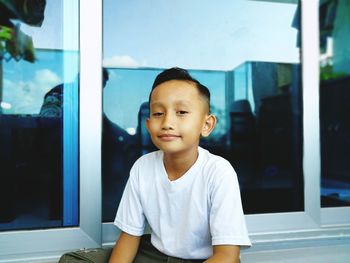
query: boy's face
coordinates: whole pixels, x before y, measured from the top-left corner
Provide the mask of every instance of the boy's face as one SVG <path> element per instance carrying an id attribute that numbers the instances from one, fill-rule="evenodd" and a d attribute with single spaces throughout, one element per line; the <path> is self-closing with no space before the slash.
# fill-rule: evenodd
<path id="1" fill-rule="evenodd" d="M 179 80 L 170 80 L 159 85 L 154 89 L 151 95 L 150 108 L 150 116 L 146 123 L 147 128 L 155 145 L 165 153 L 175 154 L 176 153 L 196 153 L 200 138 L 200 136 L 208 136 L 211 132 L 215 125 L 216 121 L 215 117 L 208 114 L 209 110 L 206 101 L 200 94 L 195 84 L 191 82 Z"/>

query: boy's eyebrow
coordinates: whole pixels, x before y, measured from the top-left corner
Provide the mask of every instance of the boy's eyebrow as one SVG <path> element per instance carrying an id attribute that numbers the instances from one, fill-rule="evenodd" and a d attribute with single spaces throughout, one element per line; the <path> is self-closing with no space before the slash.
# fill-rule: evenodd
<path id="1" fill-rule="evenodd" d="M 154 106 L 152 107 L 156 106 L 160 106 L 164 105 L 160 102 L 151 102 L 150 105 L 150 107 Z"/>
<path id="2" fill-rule="evenodd" d="M 190 106 L 191 104 L 191 102 L 187 100 L 178 100 L 174 101 L 174 104 L 177 106 Z M 157 102 L 153 102 L 152 101 L 151 106 L 161 106 L 165 105 L 161 102 L 155 101 Z"/>

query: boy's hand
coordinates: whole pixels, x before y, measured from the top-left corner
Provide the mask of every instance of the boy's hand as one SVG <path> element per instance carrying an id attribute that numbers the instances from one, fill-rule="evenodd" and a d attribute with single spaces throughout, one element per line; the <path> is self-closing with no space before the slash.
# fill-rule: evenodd
<path id="1" fill-rule="evenodd" d="M 213 256 L 204 262 L 207 263 L 213 263 L 217 262 L 224 263 L 239 263 L 240 261 L 240 248 L 239 246 L 231 245 L 216 245 L 218 246 L 213 246 Z"/>
<path id="2" fill-rule="evenodd" d="M 109 263 L 132 263 L 137 253 L 141 237 L 137 236 L 133 236 L 128 234 L 124 232 L 122 232 L 112 252 L 111 256 L 109 260 Z"/>

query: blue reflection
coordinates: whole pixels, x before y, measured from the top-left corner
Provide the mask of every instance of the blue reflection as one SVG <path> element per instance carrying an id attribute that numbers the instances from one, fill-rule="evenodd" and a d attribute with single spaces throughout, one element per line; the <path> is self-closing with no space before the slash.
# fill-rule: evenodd
<path id="1" fill-rule="evenodd" d="M 33 65 L 24 61 L 17 62 L 12 60 L 4 63 L 2 107 L 2 112 L 0 116 L 0 144 L 2 150 L 0 154 L 1 179 L 0 190 L 0 229 L 7 230 L 70 226 L 78 225 L 79 220 L 78 213 L 79 209 L 78 204 L 79 189 L 78 184 L 78 118 L 79 86 L 77 77 L 79 52 L 51 50 L 37 50 L 37 61 Z M 69 65 L 69 69 L 63 69 Z"/>
<path id="2" fill-rule="evenodd" d="M 230 71 L 189 70 L 190 74 L 210 89 L 211 95 L 211 112 L 217 116 L 218 121 L 217 126 L 208 138 L 201 140 L 200 145 L 212 152 L 225 158 L 231 162 L 238 175 L 244 208 L 246 213 L 260 213 L 294 211 L 303 211 L 302 139 L 300 65 L 264 62 L 247 62 Z M 163 69 L 141 68 L 136 69 L 114 68 L 109 68 L 110 76 L 104 92 L 104 114 L 116 128 L 114 134 L 105 128 L 103 134 L 104 142 L 102 146 L 103 216 L 103 221 L 113 221 L 131 166 L 137 158 L 146 153 L 155 149 L 151 142 L 145 126 L 145 120 L 149 114 L 147 104 L 150 89 L 156 76 L 160 73 Z M 137 132 L 125 135 L 126 140 L 120 141 L 116 140 L 120 135 L 132 130 Z"/>
<path id="3" fill-rule="evenodd" d="M 72 83 L 64 85 L 63 109 L 63 226 L 73 226 L 78 225 L 78 202 L 79 198 L 78 171 L 78 144 L 79 146 L 78 137 L 78 125 L 79 115 L 78 117 L 79 107 L 78 103 L 79 99 L 79 90 L 78 79 Z"/>

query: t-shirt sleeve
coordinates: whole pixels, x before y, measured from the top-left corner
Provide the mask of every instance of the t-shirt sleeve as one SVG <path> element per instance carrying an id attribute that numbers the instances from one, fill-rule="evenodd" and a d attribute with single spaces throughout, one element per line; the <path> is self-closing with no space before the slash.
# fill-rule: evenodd
<path id="1" fill-rule="evenodd" d="M 210 209 L 210 230 L 212 238 L 212 245 L 229 245 L 252 246 L 249 238 L 244 215 L 242 207 L 239 186 L 236 173 L 228 161 L 222 161 L 217 164 L 212 180 L 210 191 L 211 208 Z"/>
<path id="2" fill-rule="evenodd" d="M 135 236 L 139 236 L 143 235 L 145 226 L 145 218 L 142 207 L 140 198 L 139 187 L 139 182 L 138 178 L 139 174 L 139 167 L 135 163 L 130 172 L 130 175 L 122 196 L 115 219 L 114 224 L 122 231 Z"/>

